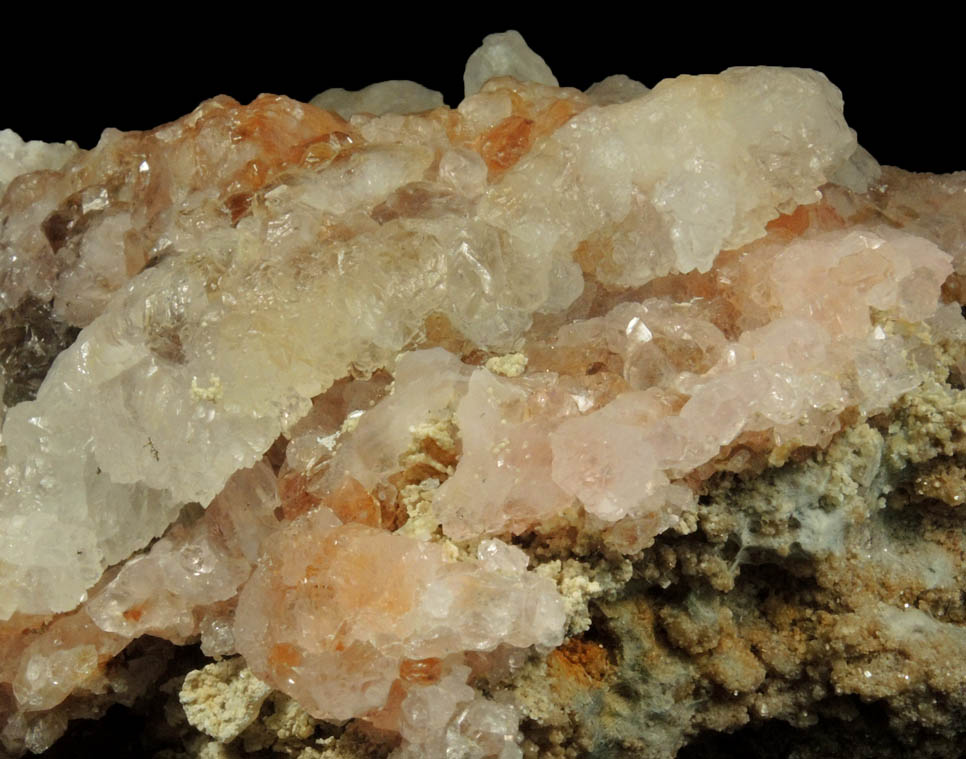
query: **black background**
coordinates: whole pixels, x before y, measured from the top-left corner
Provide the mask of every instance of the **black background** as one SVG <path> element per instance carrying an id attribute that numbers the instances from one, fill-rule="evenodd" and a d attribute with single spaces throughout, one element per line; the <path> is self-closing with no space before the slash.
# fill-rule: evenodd
<path id="1" fill-rule="evenodd" d="M 464 62 L 485 34 L 517 27 L 564 84 L 584 88 L 610 74 L 624 73 L 651 86 L 661 79 L 683 73 L 714 73 L 733 65 L 803 66 L 823 71 L 844 93 L 847 119 L 862 143 L 881 162 L 912 170 L 941 172 L 966 169 L 962 105 L 963 41 L 942 38 L 950 19 L 921 18 L 907 7 L 900 18 L 855 19 L 842 17 L 835 6 L 781 6 L 765 16 L 742 18 L 730 10 L 713 17 L 694 7 L 653 15 L 645 5 L 632 17 L 581 4 L 551 19 L 527 18 L 478 6 L 450 6 L 454 19 L 415 5 L 411 14 L 388 18 L 373 6 L 313 6 L 301 11 L 288 4 L 260 5 L 253 10 L 217 5 L 217 18 L 155 6 L 155 14 L 140 21 L 119 17 L 119 27 L 92 17 L 59 16 L 54 29 L 35 19 L 9 23 L 9 39 L 20 39 L 30 54 L 21 55 L 8 46 L 0 113 L 0 128 L 11 127 L 26 139 L 72 140 L 92 148 L 103 128 L 147 129 L 179 117 L 213 94 L 225 93 L 245 102 L 264 91 L 306 100 L 327 87 L 358 88 L 382 79 L 411 79 L 443 92 L 448 105 L 460 102 Z"/>

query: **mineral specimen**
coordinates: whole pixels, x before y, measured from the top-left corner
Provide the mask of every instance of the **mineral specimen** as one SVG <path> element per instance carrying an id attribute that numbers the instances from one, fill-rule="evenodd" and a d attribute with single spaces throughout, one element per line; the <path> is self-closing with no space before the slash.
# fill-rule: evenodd
<path id="1" fill-rule="evenodd" d="M 511 32 L 488 37 L 465 68 L 466 98 L 454 109 L 415 82 L 385 82 L 356 93 L 329 89 L 308 104 L 264 94 L 247 106 L 220 95 L 180 120 L 140 134 L 108 130 L 95 149 L 33 143 L 0 131 L 0 414 L 0 740 L 7 755 L 46 751 L 74 719 L 141 702 L 153 681 L 167 695 L 167 745 L 197 756 L 267 752 L 311 757 L 671 757 L 695 735 L 778 719 L 800 727 L 872 700 L 887 710 L 899 747 L 927 736 L 933 753 L 952 756 L 966 719 L 962 673 L 946 663 L 966 660 L 966 537 L 957 508 L 966 498 L 966 321 L 963 316 L 965 180 L 881 169 L 843 119 L 841 94 L 819 73 L 802 69 L 740 68 L 646 86 L 617 75 L 583 91 L 560 87 L 546 63 Z M 189 669 L 150 638 L 182 647 Z"/>

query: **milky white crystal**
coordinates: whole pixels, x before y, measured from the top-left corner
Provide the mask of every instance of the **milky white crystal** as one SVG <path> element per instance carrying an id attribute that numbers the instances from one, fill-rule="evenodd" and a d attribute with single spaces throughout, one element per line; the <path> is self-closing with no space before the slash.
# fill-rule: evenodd
<path id="1" fill-rule="evenodd" d="M 502 76 L 512 77 L 522 82 L 534 82 L 555 87 L 559 85 L 550 68 L 542 58 L 528 47 L 521 34 L 514 30 L 503 33 L 492 34 L 485 37 L 481 46 L 469 57 L 464 74 L 464 94 L 467 98 L 477 93 L 485 83 L 491 79 Z"/>
<path id="2" fill-rule="evenodd" d="M 394 757 L 521 757 L 519 705 L 478 688 L 480 673 L 511 673 L 532 650 L 547 651 L 590 624 L 586 600 L 607 586 L 555 561 L 536 567 L 521 546 L 585 541 L 623 565 L 672 525 L 685 531 L 703 482 L 717 471 L 745 471 L 757 457 L 780 464 L 795 448 L 825 446 L 850 417 L 877 414 L 923 381 L 937 340 L 961 340 L 966 324 L 956 306 L 939 304 L 963 249 L 948 223 L 935 228 L 914 209 L 876 199 L 879 168 L 843 121 L 841 95 L 820 73 L 799 69 L 745 68 L 645 85 L 613 76 L 583 92 L 559 86 L 545 62 L 510 32 L 488 37 L 466 66 L 467 98 L 453 110 L 416 83 L 385 82 L 355 93 L 328 89 L 308 105 L 265 94 L 246 107 L 220 96 L 178 121 L 138 135 L 108 130 L 95 150 L 35 145 L 1 131 L 0 307 L 12 313 L 30 298 L 50 306 L 51 318 L 82 331 L 52 365 L 35 399 L 5 410 L 0 466 L 0 682 L 10 684 L 14 705 L 0 739 L 17 748 L 30 711 L 53 709 L 76 690 L 105 691 L 105 665 L 132 640 L 147 634 L 234 659 L 190 676 L 181 695 L 191 723 L 220 740 L 233 739 L 253 721 L 270 687 L 283 690 L 319 720 L 359 719 L 401 736 Z M 221 703 L 225 719 L 212 719 L 209 702 Z"/>
<path id="3" fill-rule="evenodd" d="M 342 88 L 331 88 L 315 96 L 310 102 L 313 106 L 334 112 L 347 119 L 357 113 L 380 115 L 391 113 L 405 114 L 431 110 L 444 105 L 442 94 L 411 81 L 403 80 L 392 80 L 371 85 L 357 91 L 349 91 Z"/>
<path id="4" fill-rule="evenodd" d="M 114 578 L 84 606 L 101 629 L 133 638 L 148 633 L 181 643 L 200 633 L 198 610 L 235 597 L 239 588 L 248 578 L 260 551 L 261 543 L 278 526 L 273 512 L 278 503 L 274 473 L 266 462 L 258 462 L 254 467 L 236 472 L 203 517 L 187 527 L 177 526 L 152 545 L 150 550 L 127 561 Z"/>
<path id="5" fill-rule="evenodd" d="M 12 179 L 22 174 L 48 169 L 58 170 L 79 151 L 76 143 L 45 143 L 38 141 L 30 141 L 26 142 L 10 129 L 2 129 L 0 133 L 0 195 Z"/>
<path id="6" fill-rule="evenodd" d="M 147 552 L 131 558 L 123 566 L 107 573 L 81 608 L 58 617 L 46 626 L 16 617 L 0 630 L 0 681 L 10 683 L 21 712 L 53 709 L 74 691 L 104 692 L 108 687 L 105 665 L 135 638 L 147 634 L 181 644 L 200 636 L 203 651 L 210 655 L 235 654 L 232 613 L 238 588 L 250 575 L 263 539 L 278 525 L 273 512 L 279 502 L 271 467 L 261 462 L 255 467 L 237 472 L 206 512 L 189 525 L 177 524 Z"/>
<path id="7" fill-rule="evenodd" d="M 733 69 L 717 77 L 682 77 L 626 103 L 590 108 L 575 95 L 564 101 L 575 114 L 564 126 L 535 140 L 532 150 L 504 171 L 501 153 L 485 186 L 452 179 L 458 164 L 446 156 L 461 149 L 443 131 L 415 130 L 415 117 L 382 117 L 360 122 L 358 129 L 285 99 L 263 100 L 246 109 L 221 100 L 202 105 L 190 118 L 149 133 L 131 151 L 145 157 L 120 173 L 121 193 L 187 172 L 179 187 L 165 190 L 179 212 L 101 208 L 97 199 L 84 217 L 101 235 L 98 250 L 130 258 L 129 239 L 105 228 L 122 223 L 134 231 L 166 225 L 154 244 L 158 261 L 106 297 L 99 283 L 79 322 L 90 324 L 55 364 L 37 399 L 9 410 L 3 432 L 7 458 L 3 491 L 0 614 L 67 610 L 76 606 L 104 569 L 161 532 L 187 501 L 210 502 L 234 470 L 254 463 L 276 436 L 309 410 L 309 401 L 353 365 L 363 370 L 390 365 L 394 353 L 420 334 L 425 317 L 437 311 L 481 347 L 511 346 L 537 312 L 563 309 L 581 293 L 582 279 L 572 253 L 583 240 L 614 233 L 610 279 L 634 285 L 673 270 L 708 269 L 718 249 L 751 241 L 777 212 L 816 199 L 816 189 L 856 150 L 855 137 L 842 118 L 840 95 L 821 75 L 801 70 Z M 273 182 L 260 187 L 242 171 L 259 146 L 231 148 L 231 135 L 264 123 L 284 135 L 316 131 L 317 147 Z M 78 155 L 52 192 L 64 194 L 101 166 L 123 140 L 110 133 L 96 150 Z M 17 227 L 5 231 L 7 250 L 25 249 L 0 265 L 15 281 L 39 241 Z M 212 144 L 211 159 L 221 162 L 214 177 L 182 168 L 188 136 Z M 233 176 L 248 210 L 233 224 L 219 183 Z M 475 97 L 510 103 L 510 91 L 528 87 L 499 79 Z M 55 281 L 23 283 L 44 293 L 75 284 L 68 271 Z M 197 393 L 217 380 L 218 394 Z M 545 100 L 554 93 L 529 84 Z M 405 144 L 389 135 L 407 133 Z"/>

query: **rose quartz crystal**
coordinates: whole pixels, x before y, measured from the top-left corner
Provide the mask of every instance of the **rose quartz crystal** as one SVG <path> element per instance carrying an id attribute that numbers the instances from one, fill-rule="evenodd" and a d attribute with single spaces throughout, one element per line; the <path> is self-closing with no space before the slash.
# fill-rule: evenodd
<path id="1" fill-rule="evenodd" d="M 45 749 L 63 727 L 32 728 L 71 694 L 106 694 L 105 667 L 130 641 L 147 634 L 181 645 L 197 641 L 208 656 L 242 655 L 252 673 L 324 721 L 360 720 L 398 735 L 400 757 L 520 757 L 521 705 L 480 689 L 481 677 L 509 676 L 530 653 L 549 651 L 580 626 L 586 601 L 533 545 L 596 552 L 616 563 L 635 558 L 669 527 L 684 529 L 709 476 L 784 463 L 793 452 L 826 446 L 843 426 L 885 410 L 933 371 L 931 345 L 966 336 L 955 299 L 966 248 L 945 183 L 891 173 L 892 191 L 843 120 L 841 95 L 820 73 L 745 67 L 646 86 L 618 76 L 584 92 L 562 87 L 517 35 L 495 36 L 471 62 L 461 105 L 407 114 L 438 102 L 433 93 L 403 83 L 339 101 L 343 115 L 266 94 L 247 106 L 219 96 L 180 120 L 143 134 L 107 131 L 95 150 L 35 145 L 0 131 L 0 309 L 26 336 L 31 303 L 77 340 L 56 356 L 35 398 L 6 408 L 0 443 L 0 738 L 10 753 Z M 28 343 L 6 353 L 0 387 L 25 392 L 17 361 Z M 915 205 L 941 207 L 932 223 Z"/>

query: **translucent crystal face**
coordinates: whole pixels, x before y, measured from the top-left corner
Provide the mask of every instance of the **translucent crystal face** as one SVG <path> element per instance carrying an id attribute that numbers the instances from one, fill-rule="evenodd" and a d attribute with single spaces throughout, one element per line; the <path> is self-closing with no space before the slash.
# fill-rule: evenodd
<path id="1" fill-rule="evenodd" d="M 59 319 L 87 329 L 59 359 L 36 400 L 10 409 L 4 429 L 12 551 L 2 609 L 38 612 L 72 609 L 103 570 L 162 531 L 186 501 L 210 502 L 235 470 L 253 464 L 279 434 L 309 410 L 309 401 L 347 372 L 390 368 L 395 352 L 424 338 L 426 319 L 436 314 L 483 350 L 508 349 L 522 338 L 534 314 L 560 312 L 584 289 L 573 251 L 592 239 L 599 254 L 587 262 L 605 284 L 638 285 L 667 272 L 709 269 L 719 249 L 749 242 L 779 210 L 816 199 L 816 189 L 855 152 L 855 137 L 842 121 L 839 93 L 814 72 L 739 68 L 716 77 L 676 79 L 625 103 L 592 107 L 587 95 L 542 84 L 495 79 L 453 111 L 345 120 L 284 98 L 264 96 L 248 106 L 217 98 L 179 122 L 137 136 L 110 132 L 94 151 L 74 157 L 62 172 L 13 183 L 6 201 L 18 220 L 6 229 L 5 300 L 14 306 L 25 293 L 52 299 Z M 74 559 L 15 554 L 40 518 L 72 545 Z M 28 575 L 42 577 L 28 594 L 16 590 Z"/>
<path id="2" fill-rule="evenodd" d="M 266 681 L 295 695 L 305 708 L 320 717 L 342 721 L 385 706 L 392 687 L 409 662 L 446 659 L 466 651 L 490 651 L 503 644 L 523 649 L 532 645 L 553 647 L 560 644 L 565 621 L 561 600 L 552 580 L 526 572 L 527 557 L 517 548 L 493 540 L 477 560 L 451 561 L 441 545 L 358 524 L 340 525 L 328 509 L 320 508 L 301 518 L 275 537 L 239 599 L 235 628 L 237 646 L 255 672 Z"/>
<path id="3" fill-rule="evenodd" d="M 0 315 L 19 329 L 39 307 L 54 326 L 32 354 L 47 379 L 36 390 L 20 337 L 3 354 L 5 398 L 37 396 L 3 410 L 0 536 L 0 681 L 11 683 L 17 710 L 50 710 L 77 688 L 103 689 L 104 665 L 132 639 L 151 634 L 180 644 L 198 639 L 207 655 L 242 654 L 251 672 L 322 720 L 363 719 L 403 736 L 397 756 L 516 756 L 520 710 L 469 687 L 484 669 L 513 671 L 522 652 L 557 647 L 586 613 L 586 591 L 560 580 L 560 560 L 523 549 L 542 541 L 561 554 L 593 550 L 615 561 L 639 555 L 662 532 L 693 517 L 698 491 L 713 473 L 784 461 L 796 449 L 826 446 L 846 422 L 883 411 L 932 371 L 930 345 L 963 331 L 962 317 L 939 299 L 965 258 L 957 233 L 867 189 L 879 170 L 843 120 L 841 95 L 821 74 L 799 69 L 747 68 L 662 82 L 652 89 L 614 76 L 584 92 L 563 88 L 517 33 L 491 36 L 466 67 L 467 98 L 455 109 L 413 82 L 383 83 L 357 93 L 329 90 L 308 105 L 266 94 L 246 106 L 220 96 L 176 122 L 140 134 L 109 131 L 93 151 L 28 143 L 1 131 Z"/>

